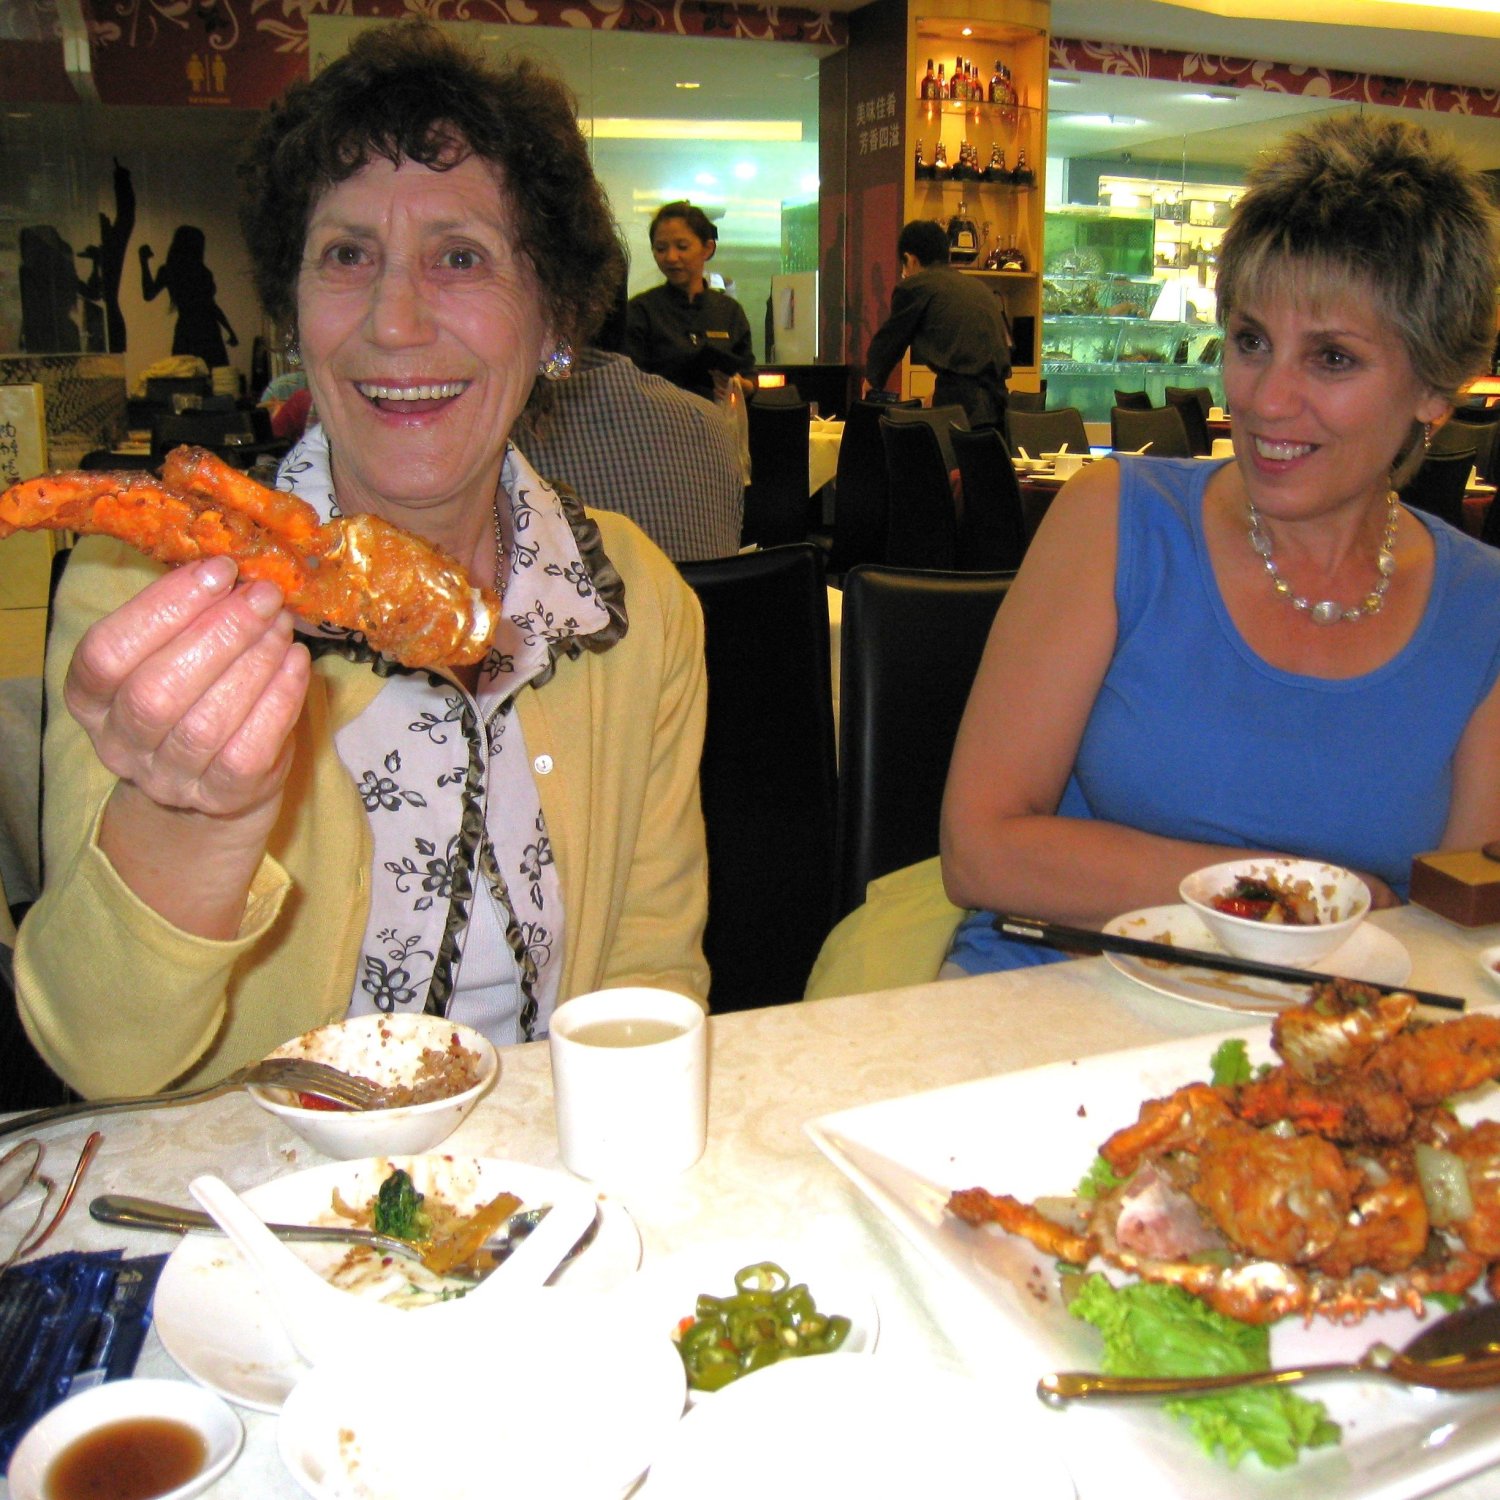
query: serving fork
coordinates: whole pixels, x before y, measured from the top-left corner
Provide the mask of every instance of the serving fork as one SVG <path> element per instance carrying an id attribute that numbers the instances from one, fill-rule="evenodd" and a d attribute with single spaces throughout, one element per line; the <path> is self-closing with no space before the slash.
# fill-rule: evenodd
<path id="1" fill-rule="evenodd" d="M 211 1084 L 151 1094 L 81 1100 L 39 1109 L 0 1122 L 0 1137 L 42 1128 L 55 1122 L 76 1117 L 169 1106 L 202 1100 L 252 1083 L 280 1087 L 324 1098 L 357 1110 L 379 1107 L 385 1095 L 379 1085 L 311 1059 L 272 1057 L 253 1063 Z"/>

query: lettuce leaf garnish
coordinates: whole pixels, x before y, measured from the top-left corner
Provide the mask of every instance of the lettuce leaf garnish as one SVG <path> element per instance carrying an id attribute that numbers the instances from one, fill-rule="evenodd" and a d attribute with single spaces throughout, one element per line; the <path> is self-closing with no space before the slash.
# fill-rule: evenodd
<path id="1" fill-rule="evenodd" d="M 1269 1331 L 1222 1316 L 1181 1289 L 1163 1284 L 1135 1283 L 1115 1288 L 1102 1274 L 1088 1276 L 1071 1302 L 1069 1312 L 1099 1328 L 1105 1344 L 1100 1367 L 1108 1374 L 1170 1376 L 1245 1372 L 1269 1368 Z M 1342 1433 L 1321 1404 L 1284 1389 L 1263 1388 L 1165 1400 L 1164 1410 L 1187 1425 L 1202 1448 L 1211 1455 L 1219 1453 L 1232 1469 L 1251 1453 L 1270 1468 L 1294 1465 L 1301 1450 L 1338 1443 Z"/>

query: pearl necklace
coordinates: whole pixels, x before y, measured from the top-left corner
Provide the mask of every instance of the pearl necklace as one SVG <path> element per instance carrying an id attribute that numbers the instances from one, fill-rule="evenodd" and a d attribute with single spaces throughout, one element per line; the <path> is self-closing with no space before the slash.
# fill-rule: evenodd
<path id="1" fill-rule="evenodd" d="M 1274 559 L 1271 539 L 1264 529 L 1261 517 L 1253 502 L 1247 499 L 1249 544 L 1260 557 L 1277 594 L 1287 599 L 1293 609 L 1308 614 L 1315 623 L 1322 625 L 1356 621 L 1380 611 L 1397 565 L 1394 550 L 1399 514 L 1398 496 L 1395 491 L 1389 491 L 1385 529 L 1375 563 L 1380 577 L 1359 604 L 1345 608 L 1336 601 L 1327 599 L 1314 603 L 1304 596 L 1294 594 L 1292 587 L 1280 572 Z"/>

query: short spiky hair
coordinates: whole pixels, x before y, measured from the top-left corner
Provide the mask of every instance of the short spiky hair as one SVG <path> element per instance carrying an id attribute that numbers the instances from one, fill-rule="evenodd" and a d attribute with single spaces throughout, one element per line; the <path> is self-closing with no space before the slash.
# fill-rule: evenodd
<path id="1" fill-rule="evenodd" d="M 295 322 L 296 286 L 310 214 L 322 194 L 378 158 L 446 170 L 471 155 L 496 168 L 515 214 L 517 249 L 529 259 L 541 284 L 550 329 L 580 344 L 599 326 L 625 273 L 615 225 L 577 122 L 573 98 L 562 84 L 528 59 L 510 59 L 495 67 L 469 53 L 430 23 L 416 18 L 359 33 L 347 52 L 308 82 L 292 85 L 254 136 L 239 170 L 246 197 L 241 216 L 258 292 L 268 316 L 287 329 Z"/>
<path id="2" fill-rule="evenodd" d="M 1220 245 L 1217 296 L 1221 323 L 1235 310 L 1278 294 L 1318 298 L 1349 292 L 1375 297 L 1376 309 L 1399 335 L 1419 381 L 1451 402 L 1468 379 L 1488 367 L 1496 330 L 1497 249 L 1495 212 L 1481 179 L 1466 168 L 1452 148 L 1433 139 L 1423 127 L 1347 113 L 1332 115 L 1292 135 L 1253 167 Z"/>
<path id="3" fill-rule="evenodd" d="M 931 220 L 915 220 L 907 223 L 899 233 L 897 244 L 898 258 L 910 252 L 923 267 L 949 262 L 949 247 L 946 232 L 939 224 Z"/>

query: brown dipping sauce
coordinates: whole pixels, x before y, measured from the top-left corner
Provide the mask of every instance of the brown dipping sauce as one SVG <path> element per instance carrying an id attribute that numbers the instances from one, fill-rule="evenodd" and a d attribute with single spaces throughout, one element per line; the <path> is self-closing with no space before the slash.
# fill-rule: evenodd
<path id="1" fill-rule="evenodd" d="M 203 1436 L 188 1424 L 168 1418 L 127 1418 L 108 1424 L 77 1439 L 58 1456 L 47 1471 L 44 1487 L 46 1500 L 152 1500 L 185 1484 L 203 1469 L 209 1453 Z"/>

